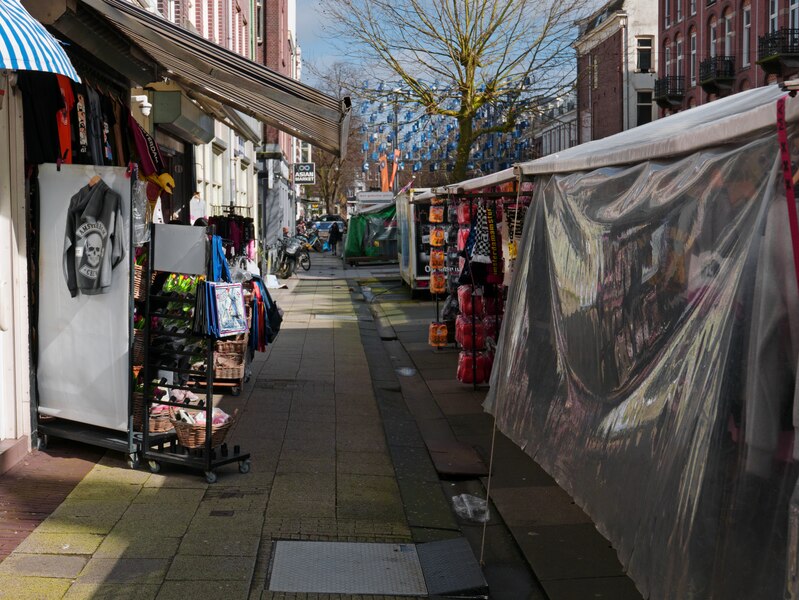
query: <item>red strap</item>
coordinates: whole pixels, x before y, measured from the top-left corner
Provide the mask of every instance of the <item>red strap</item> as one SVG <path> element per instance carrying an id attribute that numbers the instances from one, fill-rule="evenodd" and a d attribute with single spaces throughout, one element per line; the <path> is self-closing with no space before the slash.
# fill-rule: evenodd
<path id="1" fill-rule="evenodd" d="M 797 213 L 789 147 L 785 113 L 785 107 L 787 94 L 777 100 L 777 129 L 785 189 L 785 194 L 787 205 L 792 242 L 794 263 L 797 285 L 799 285 L 799 221 L 797 221 Z"/>

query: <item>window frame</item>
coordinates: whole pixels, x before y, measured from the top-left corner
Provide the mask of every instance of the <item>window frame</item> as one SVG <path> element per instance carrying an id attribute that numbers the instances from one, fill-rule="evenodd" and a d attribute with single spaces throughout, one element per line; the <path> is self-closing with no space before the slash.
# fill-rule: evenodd
<path id="1" fill-rule="evenodd" d="M 742 29 L 741 62 L 742 67 L 746 67 L 750 66 L 751 46 L 751 27 L 752 23 L 751 18 L 751 5 L 743 6 L 742 13 Z"/>
<path id="2" fill-rule="evenodd" d="M 733 16 L 731 12 L 727 11 L 723 16 L 722 19 L 724 23 L 724 56 L 732 56 L 734 45 L 734 31 Z"/>
<path id="3" fill-rule="evenodd" d="M 768 0 L 768 33 L 776 33 L 779 28 L 779 5 L 778 0 Z"/>
<path id="4" fill-rule="evenodd" d="M 638 72 L 647 73 L 653 72 L 653 62 L 654 36 L 640 36 L 636 38 L 636 66 Z M 649 66 L 645 69 L 641 67 L 642 62 L 641 57 L 648 52 L 648 62 Z M 640 43 L 645 41 L 645 44 Z"/>
<path id="5" fill-rule="evenodd" d="M 696 30 L 692 30 L 690 34 L 690 61 L 689 65 L 690 83 L 692 87 L 695 87 L 697 83 L 697 37 Z"/>
<path id="6" fill-rule="evenodd" d="M 650 90 L 637 90 L 636 105 L 636 126 L 640 126 L 653 121 L 652 114 L 653 92 Z M 642 95 L 649 95 L 649 102 L 642 102 Z M 642 114 L 648 114 L 648 119 L 641 123 L 641 118 Z M 645 110 L 648 109 L 648 112 Z"/>

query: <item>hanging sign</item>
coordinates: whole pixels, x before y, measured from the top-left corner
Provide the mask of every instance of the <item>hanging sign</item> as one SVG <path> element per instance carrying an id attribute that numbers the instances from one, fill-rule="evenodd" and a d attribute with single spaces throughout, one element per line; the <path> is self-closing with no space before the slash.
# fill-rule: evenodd
<path id="1" fill-rule="evenodd" d="M 294 177 L 294 184 L 313 185 L 316 183 L 315 178 L 315 163 L 296 163 L 293 165 Z"/>

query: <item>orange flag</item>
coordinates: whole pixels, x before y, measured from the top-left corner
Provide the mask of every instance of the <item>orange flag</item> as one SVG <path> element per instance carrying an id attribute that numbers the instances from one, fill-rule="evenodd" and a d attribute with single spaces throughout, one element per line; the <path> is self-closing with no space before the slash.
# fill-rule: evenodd
<path id="1" fill-rule="evenodd" d="M 387 161 L 387 157 L 385 153 L 381 153 L 379 157 L 379 166 L 381 185 L 381 191 L 385 192 L 389 191 L 389 181 Z"/>

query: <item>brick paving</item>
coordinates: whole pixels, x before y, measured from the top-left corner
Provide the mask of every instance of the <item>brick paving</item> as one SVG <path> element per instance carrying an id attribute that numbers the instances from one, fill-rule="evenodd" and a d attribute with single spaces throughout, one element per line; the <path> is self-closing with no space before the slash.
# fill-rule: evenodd
<path id="1" fill-rule="evenodd" d="M 290 280 L 290 290 L 279 290 L 274 294 L 285 315 L 279 339 L 253 362 L 253 376 L 239 397 L 224 397 L 220 405 L 229 412 L 238 409 L 238 419 L 227 439 L 252 455 L 252 471 L 242 476 L 233 464 L 218 469 L 218 482 L 209 486 L 202 475 L 164 464 L 160 473 L 127 469 L 122 455 L 109 453 L 74 476 L 25 468 L 25 476 L 47 489 L 51 480 L 69 482 L 58 497 L 47 491 L 49 501 L 29 524 L 27 537 L 0 565 L 0 598 L 110 598 L 297 599 L 352 597 L 337 594 L 279 593 L 266 590 L 273 544 L 277 539 L 376 542 L 412 542 L 375 398 L 350 287 L 341 277 L 340 262 L 325 258 L 315 270 L 317 279 Z M 8 476 L 0 482 L 11 485 Z"/>
<path id="2" fill-rule="evenodd" d="M 32 452 L 0 478 L 0 562 L 10 554 L 55 510 L 102 456 L 104 451 L 93 447 L 66 441 L 53 441 L 51 448 L 44 452 Z"/>

